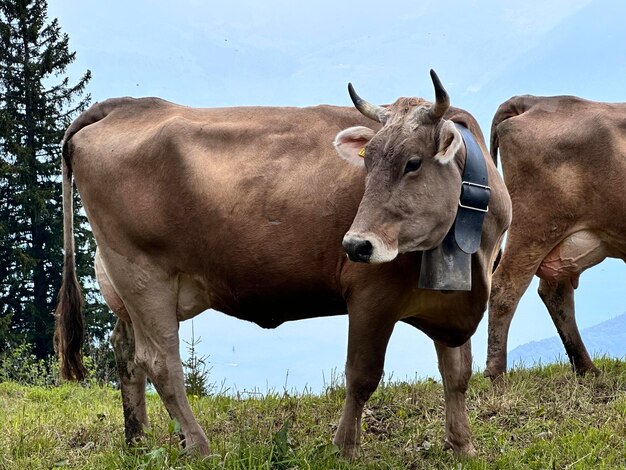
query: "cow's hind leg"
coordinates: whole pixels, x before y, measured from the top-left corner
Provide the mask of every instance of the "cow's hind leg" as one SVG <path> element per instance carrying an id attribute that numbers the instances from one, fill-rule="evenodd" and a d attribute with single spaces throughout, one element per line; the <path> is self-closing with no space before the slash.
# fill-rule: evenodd
<path id="1" fill-rule="evenodd" d="M 114 350 L 120 382 L 125 425 L 125 435 L 127 443 L 131 444 L 134 440 L 143 436 L 143 431 L 149 424 L 147 415 L 145 398 L 146 374 L 144 370 L 135 363 L 135 344 L 132 326 L 128 321 L 119 318 L 111 336 L 111 341 Z"/>
<path id="2" fill-rule="evenodd" d="M 349 315 L 348 351 L 345 371 L 346 379 L 346 397 L 340 421 L 333 442 L 341 448 L 343 457 L 352 458 L 358 454 L 361 436 L 361 419 L 364 405 L 376 389 L 383 374 L 384 360 L 387 345 L 394 326 L 394 321 L 384 315 L 377 314 L 368 317 L 365 313 L 371 314 L 378 311 L 373 306 L 370 311 L 356 312 L 352 309 Z"/>
<path id="3" fill-rule="evenodd" d="M 150 296 L 142 297 L 140 305 L 129 308 L 135 331 L 135 355 L 137 363 L 146 371 L 160 396 L 171 417 L 178 420 L 184 440 L 183 444 L 188 448 L 196 450 L 203 454 L 207 454 L 209 450 L 207 437 L 197 422 L 193 414 L 188 401 L 184 384 L 184 376 L 179 349 L 178 321 L 175 313 L 176 303 L 172 299 L 167 285 L 163 284 L 160 289 L 151 292 Z"/>
<path id="4" fill-rule="evenodd" d="M 435 346 L 438 357 L 438 362 L 444 389 L 446 418 L 444 446 L 451 449 L 459 456 L 474 456 L 476 452 L 472 442 L 466 403 L 466 393 L 471 375 L 471 343 L 469 339 L 462 347 L 450 348 L 435 342 Z"/>
<path id="5" fill-rule="evenodd" d="M 539 245 L 517 240 L 513 233 L 509 239 L 499 264 L 492 278 L 491 294 L 489 299 L 488 346 L 486 366 L 484 375 L 493 379 L 500 377 L 507 369 L 507 349 L 508 335 L 511 323 L 520 299 L 528 287 L 541 261 L 549 249 L 542 250 Z"/>
<path id="6" fill-rule="evenodd" d="M 111 336 L 111 342 L 114 351 L 119 379 L 122 398 L 125 427 L 125 433 L 126 441 L 130 444 L 136 439 L 143 436 L 143 429 L 149 425 L 146 408 L 145 396 L 146 378 L 146 372 L 135 363 L 135 346 L 133 329 L 126 307 L 111 283 L 105 270 L 98 250 L 96 250 L 95 265 L 96 276 L 102 294 L 109 308 L 117 315 L 118 319 Z"/>
<path id="7" fill-rule="evenodd" d="M 140 263 L 118 255 L 114 252 L 107 252 L 104 265 L 110 278 L 115 280 L 115 287 L 123 300 L 132 324 L 134 335 L 134 349 L 135 361 L 147 374 L 154 385 L 171 417 L 179 421 L 185 446 L 205 454 L 209 451 L 207 438 L 195 419 L 187 399 L 184 383 L 184 377 L 179 348 L 178 321 L 176 312 L 178 297 L 176 280 L 159 268 L 146 263 Z M 124 337 L 128 341 L 127 330 Z"/>
<path id="8" fill-rule="evenodd" d="M 570 362 L 576 373 L 580 375 L 590 372 L 596 374 L 600 372 L 593 363 L 583 342 L 576 323 L 575 314 L 574 289 L 569 279 L 557 282 L 551 282 L 541 279 L 538 290 L 540 296 L 547 308 L 561 338 Z"/>

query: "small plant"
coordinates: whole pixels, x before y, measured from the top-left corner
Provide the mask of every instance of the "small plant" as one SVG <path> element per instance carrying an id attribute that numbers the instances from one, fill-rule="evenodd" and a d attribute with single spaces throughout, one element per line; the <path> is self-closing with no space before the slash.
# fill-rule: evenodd
<path id="1" fill-rule="evenodd" d="M 163 445 L 159 433 L 150 427 L 146 429 L 145 439 L 134 446 L 128 449 L 128 451 L 119 455 L 120 461 L 115 463 L 115 468 L 134 468 L 142 470 L 153 470 L 182 468 L 180 465 L 185 455 L 184 449 L 181 448 L 179 444 L 180 424 L 175 418 L 167 423 L 167 428 L 168 440 L 167 444 Z"/>
<path id="2" fill-rule="evenodd" d="M 211 368 L 207 368 L 208 356 L 198 356 L 196 349 L 201 342 L 200 336 L 196 339 L 194 331 L 193 320 L 192 323 L 192 333 L 190 341 L 184 341 L 187 345 L 189 356 L 187 360 L 182 362 L 185 372 L 185 387 L 188 395 L 203 397 L 210 395 L 214 388 L 213 384 L 209 384 L 209 377 Z"/>
<path id="3" fill-rule="evenodd" d="M 53 354 L 39 360 L 33 352 L 33 345 L 28 343 L 23 343 L 8 349 L 0 354 L 0 382 L 14 382 L 25 385 L 40 386 L 56 386 L 60 385 L 59 372 L 59 361 Z M 117 386 L 113 353 L 108 343 L 102 342 L 98 344 L 91 343 L 87 351 L 88 354 L 83 357 L 83 361 L 88 371 L 90 381 L 99 385 Z"/>
<path id="4" fill-rule="evenodd" d="M 46 386 L 54 386 L 59 384 L 58 373 L 58 364 L 55 358 L 51 356 L 45 359 L 38 359 L 33 352 L 33 346 L 27 343 L 23 343 L 13 348 L 9 349 L 0 355 L 0 382 L 5 382 L 10 381 L 25 385 Z"/>
<path id="5" fill-rule="evenodd" d="M 293 456 L 291 455 L 292 443 L 288 433 L 290 421 L 286 420 L 280 429 L 272 436 L 272 448 L 271 457 L 272 467 L 276 469 L 286 469 L 292 467 L 291 462 Z"/>
<path id="6" fill-rule="evenodd" d="M 108 385 L 115 387 L 119 386 L 117 373 L 114 352 L 107 337 L 104 341 L 89 341 L 85 351 L 86 355 L 83 359 L 85 365 L 88 371 L 88 376 L 90 380 L 102 386 Z"/>

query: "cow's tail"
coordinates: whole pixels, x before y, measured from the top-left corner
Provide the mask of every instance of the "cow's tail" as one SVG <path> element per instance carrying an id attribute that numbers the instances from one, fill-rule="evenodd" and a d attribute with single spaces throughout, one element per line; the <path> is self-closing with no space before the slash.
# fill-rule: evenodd
<path id="1" fill-rule="evenodd" d="M 499 138 L 497 129 L 499 124 L 508 119 L 522 114 L 525 112 L 537 102 L 538 98 L 530 95 L 525 95 L 521 96 L 515 96 L 506 101 L 499 106 L 493 118 L 491 127 L 490 142 L 490 151 L 491 157 L 495 165 L 497 166 L 497 157 L 499 145 Z"/>
<path id="2" fill-rule="evenodd" d="M 70 138 L 83 128 L 98 121 L 106 116 L 111 108 L 105 102 L 95 104 L 77 118 L 66 131 L 62 146 L 62 187 L 63 209 L 64 261 L 61 287 L 58 296 L 55 314 L 55 330 L 54 339 L 55 349 L 59 356 L 61 364 L 60 371 L 63 378 L 69 380 L 83 380 L 86 375 L 86 370 L 82 362 L 82 350 L 85 329 L 83 311 L 83 297 L 76 273 L 74 236 L 73 227 L 74 222 L 71 153 Z"/>
<path id="3" fill-rule="evenodd" d="M 62 177 L 64 246 L 64 262 L 61 288 L 59 292 L 55 316 L 55 328 L 54 343 L 61 362 L 60 372 L 63 378 L 69 380 L 83 380 L 86 374 L 86 370 L 82 362 L 82 348 L 84 336 L 83 298 L 76 274 L 73 222 L 73 200 L 72 173 L 67 153 L 68 143 L 63 142 Z"/>

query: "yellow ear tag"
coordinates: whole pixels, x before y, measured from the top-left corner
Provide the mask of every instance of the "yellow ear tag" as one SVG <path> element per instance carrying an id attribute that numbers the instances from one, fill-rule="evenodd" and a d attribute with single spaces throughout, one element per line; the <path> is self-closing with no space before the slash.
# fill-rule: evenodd
<path id="1" fill-rule="evenodd" d="M 359 156 L 363 158 L 365 157 L 365 149 L 363 146 L 363 149 L 362 147 L 358 153 Z"/>

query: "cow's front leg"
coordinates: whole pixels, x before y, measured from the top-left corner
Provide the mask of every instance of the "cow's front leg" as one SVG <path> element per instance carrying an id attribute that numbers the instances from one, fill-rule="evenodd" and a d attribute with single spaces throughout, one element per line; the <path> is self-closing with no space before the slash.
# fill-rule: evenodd
<path id="1" fill-rule="evenodd" d="M 599 375 L 599 371 L 593 363 L 583 342 L 575 318 L 574 289 L 569 279 L 558 282 L 549 282 L 542 279 L 539 284 L 538 293 L 546 306 L 561 338 L 573 369 L 579 375 L 583 375 L 589 372 Z"/>
<path id="2" fill-rule="evenodd" d="M 438 357 L 438 362 L 444 388 L 446 421 L 444 447 L 452 449 L 458 456 L 474 456 L 476 452 L 472 442 L 466 403 L 466 393 L 471 375 L 471 343 L 469 339 L 463 346 L 455 348 L 448 347 L 435 342 L 435 346 Z"/>
<path id="3" fill-rule="evenodd" d="M 372 308 L 366 312 L 349 310 L 349 326 L 347 359 L 345 371 L 346 379 L 346 397 L 340 421 L 333 442 L 341 448 L 343 457 L 352 458 L 358 454 L 360 444 L 362 411 L 365 404 L 377 387 L 382 376 L 386 349 L 395 322 Z"/>

